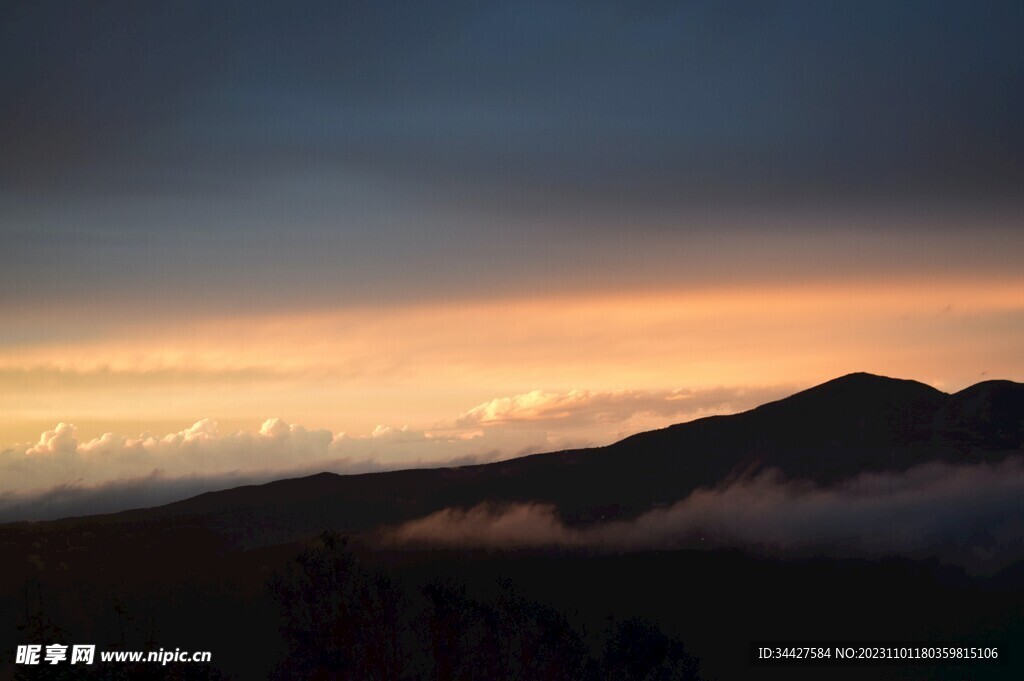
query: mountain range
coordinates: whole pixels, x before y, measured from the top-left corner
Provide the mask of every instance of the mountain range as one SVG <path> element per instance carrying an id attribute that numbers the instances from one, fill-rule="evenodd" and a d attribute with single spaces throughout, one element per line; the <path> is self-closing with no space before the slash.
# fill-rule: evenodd
<path id="1" fill-rule="evenodd" d="M 968 463 L 995 462 L 1024 449 L 1024 384 L 1001 380 L 985 381 L 951 395 L 919 382 L 855 372 L 740 414 L 710 417 L 635 435 L 607 446 L 539 454 L 487 464 L 350 475 L 326 473 L 209 493 L 160 507 L 97 517 L 98 522 L 146 522 L 180 520 L 186 524 L 212 527 L 249 546 L 292 540 L 330 527 L 349 534 L 410 520 L 447 508 L 469 508 L 479 504 L 541 503 L 554 505 L 565 522 L 576 525 L 627 518 L 679 501 L 694 491 L 773 468 L 784 477 L 828 485 L 868 472 L 899 471 L 927 462 Z"/>

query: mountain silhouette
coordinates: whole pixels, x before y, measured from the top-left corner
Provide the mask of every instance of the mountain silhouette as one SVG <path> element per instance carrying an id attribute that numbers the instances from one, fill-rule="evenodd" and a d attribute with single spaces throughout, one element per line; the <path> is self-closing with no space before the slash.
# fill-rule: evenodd
<path id="1" fill-rule="evenodd" d="M 1008 381 L 986 381 L 952 395 L 918 382 L 856 372 L 740 414 L 710 417 L 632 436 L 609 446 L 533 455 L 489 464 L 353 475 L 322 474 L 209 493 L 165 506 L 111 516 L 144 520 L 186 516 L 203 519 L 241 540 L 259 544 L 287 540 L 330 526 L 349 533 L 413 519 L 445 508 L 521 502 L 552 503 L 567 522 L 579 524 L 630 517 L 678 501 L 697 489 L 770 468 L 788 477 L 829 484 L 866 472 L 899 471 L 924 462 L 941 461 L 962 463 L 999 460 L 1024 446 L 1024 385 Z"/>

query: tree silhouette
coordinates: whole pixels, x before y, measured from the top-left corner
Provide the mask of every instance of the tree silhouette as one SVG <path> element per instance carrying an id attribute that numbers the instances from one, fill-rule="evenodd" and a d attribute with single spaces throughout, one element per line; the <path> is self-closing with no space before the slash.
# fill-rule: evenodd
<path id="1" fill-rule="evenodd" d="M 362 642 L 358 649 L 363 652 L 360 667 L 368 678 L 390 681 L 398 681 L 404 677 L 409 667 L 408 639 L 410 635 L 410 623 L 409 600 L 405 592 L 389 575 L 379 572 L 363 576 L 359 591 L 359 607 L 356 620 L 359 625 L 358 635 Z"/>
<path id="2" fill-rule="evenodd" d="M 288 651 L 273 675 L 278 679 L 314 680 L 427 679 L 434 681 L 581 681 L 601 678 L 616 681 L 689 681 L 698 679 L 698 661 L 686 653 L 682 643 L 667 636 L 653 623 L 636 618 L 620 622 L 611 628 L 600 660 L 593 658 L 583 636 L 563 611 L 520 595 L 510 579 L 499 580 L 496 596 L 478 599 L 469 594 L 465 583 L 449 578 L 434 578 L 412 593 L 389 573 L 362 568 L 346 539 L 327 531 L 295 558 L 285 572 L 271 579 L 270 589 L 282 609 L 281 632 Z"/>
<path id="3" fill-rule="evenodd" d="M 354 555 L 346 549 L 347 539 L 325 531 L 317 544 L 308 547 L 292 561 L 284 575 L 277 575 L 271 580 L 270 590 L 282 608 L 281 633 L 289 648 L 287 657 L 275 672 L 280 679 L 338 678 L 343 674 L 352 672 L 357 654 L 355 628 L 350 611 L 357 600 L 358 580 Z"/>
<path id="4" fill-rule="evenodd" d="M 501 592 L 491 610 L 499 655 L 495 678 L 511 681 L 521 679 L 539 679 L 558 681 L 582 678 L 586 668 L 587 649 L 582 637 L 569 622 L 565 614 L 538 602 L 526 599 L 516 592 L 510 579 L 500 581 Z"/>
<path id="5" fill-rule="evenodd" d="M 463 584 L 449 580 L 435 580 L 422 588 L 427 600 L 427 610 L 422 618 L 424 637 L 430 643 L 430 678 L 439 681 L 486 678 L 498 681 L 536 680 L 553 681 L 573 681 L 585 677 L 588 661 L 587 648 L 581 636 L 562 613 L 550 607 L 523 597 L 516 592 L 510 580 L 500 580 L 498 596 L 492 600 L 477 600 L 469 597 Z"/>
<path id="6" fill-rule="evenodd" d="M 485 644 L 482 638 L 483 630 L 479 607 L 467 596 L 465 586 L 450 580 L 436 580 L 424 585 L 422 591 L 427 600 L 427 608 L 421 620 L 429 646 L 431 668 L 428 677 L 437 681 L 448 681 L 465 678 L 474 671 L 473 657 L 480 653 Z"/>
<path id="7" fill-rule="evenodd" d="M 690 681 L 699 679 L 699 661 L 687 653 L 682 642 L 668 637 L 653 623 L 641 618 L 632 618 L 616 623 L 605 645 L 603 660 L 603 677 L 609 681 Z"/>
<path id="8" fill-rule="evenodd" d="M 408 667 L 407 647 L 409 610 L 405 592 L 387 575 L 381 572 L 372 573 L 359 565 L 345 538 L 331 532 L 324 532 L 316 543 L 308 547 L 294 559 L 285 573 L 272 578 L 269 588 L 282 609 L 281 633 L 288 648 L 286 657 L 274 672 L 277 679 L 379 679 L 394 681 L 404 678 Z"/>

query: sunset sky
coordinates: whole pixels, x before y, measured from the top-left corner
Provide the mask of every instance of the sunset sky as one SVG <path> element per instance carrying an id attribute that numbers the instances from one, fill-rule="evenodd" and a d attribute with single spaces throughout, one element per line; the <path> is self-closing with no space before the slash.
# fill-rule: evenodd
<path id="1" fill-rule="evenodd" d="M 711 413 L 731 413 L 855 370 L 916 379 L 951 392 L 992 377 L 1024 381 L 1024 9 L 1020 2 L 514 2 L 137 3 L 7 2 L 0 10 L 0 492 L 21 496 L 63 484 L 96 485 L 153 474 L 171 477 L 484 460 L 565 446 L 606 443 L 627 434 Z"/>

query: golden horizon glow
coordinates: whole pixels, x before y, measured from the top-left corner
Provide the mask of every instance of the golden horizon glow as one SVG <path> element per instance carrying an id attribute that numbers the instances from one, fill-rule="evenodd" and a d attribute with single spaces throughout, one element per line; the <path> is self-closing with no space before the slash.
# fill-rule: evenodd
<path id="1" fill-rule="evenodd" d="M 33 438 L 28 425 L 73 420 L 80 422 L 190 422 L 203 417 L 247 425 L 270 416 L 337 431 L 367 432 L 380 423 L 426 427 L 491 399 L 537 390 L 651 390 L 721 386 L 809 385 L 860 370 L 929 382 L 947 389 L 962 388 L 987 376 L 1021 380 L 1024 362 L 1017 344 L 1024 322 L 1024 279 L 877 282 L 858 284 L 724 287 L 691 291 L 656 291 L 351 308 L 200 319 L 112 319 L 102 335 L 7 347 L 0 359 L 0 435 Z"/>

